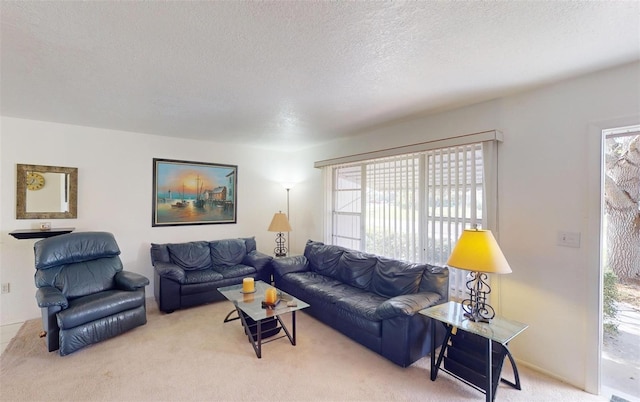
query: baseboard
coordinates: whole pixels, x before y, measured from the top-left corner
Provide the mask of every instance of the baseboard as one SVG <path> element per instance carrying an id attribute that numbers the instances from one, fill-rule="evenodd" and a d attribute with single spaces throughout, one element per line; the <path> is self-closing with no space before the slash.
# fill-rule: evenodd
<path id="1" fill-rule="evenodd" d="M 577 388 L 585 392 L 592 394 L 585 389 L 584 384 L 576 384 L 557 374 L 549 371 L 540 367 L 522 360 L 515 359 L 518 366 L 526 366 L 526 367 L 562 382 L 568 384 Z"/>

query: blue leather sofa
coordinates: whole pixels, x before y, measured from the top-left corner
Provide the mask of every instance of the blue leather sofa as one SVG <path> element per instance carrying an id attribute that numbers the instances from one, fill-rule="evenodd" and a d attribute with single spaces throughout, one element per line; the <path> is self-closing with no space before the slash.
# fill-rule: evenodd
<path id="1" fill-rule="evenodd" d="M 151 244 L 151 261 L 154 267 L 154 295 L 160 310 L 169 313 L 181 309 L 216 301 L 227 300 L 217 290 L 217 288 L 241 283 L 244 277 L 250 277 L 270 283 L 272 274 L 271 261 L 273 257 L 257 251 L 255 238 L 240 238 L 209 241 L 197 241 L 181 243 Z"/>
<path id="2" fill-rule="evenodd" d="M 147 278 L 136 273 L 124 271 L 122 263 L 119 257 L 120 250 L 112 234 L 105 232 L 76 232 L 48 238 L 37 242 L 34 246 L 36 271 L 35 275 L 36 299 L 42 313 L 43 328 L 46 334 L 46 343 L 49 351 L 59 350 L 59 355 L 66 355 L 88 345 L 96 343 L 118 335 L 146 323 L 145 288 L 150 282 Z"/>
<path id="3" fill-rule="evenodd" d="M 303 255 L 273 259 L 275 285 L 280 289 L 310 304 L 306 312 L 323 322 L 402 367 L 407 367 L 430 352 L 431 336 L 436 336 L 436 342 L 441 343 L 444 337 L 444 327 L 437 325 L 433 327 L 430 319 L 417 313 L 421 309 L 448 301 L 448 268 L 424 264 L 414 264 L 381 257 L 318 242 L 308 241 Z"/>

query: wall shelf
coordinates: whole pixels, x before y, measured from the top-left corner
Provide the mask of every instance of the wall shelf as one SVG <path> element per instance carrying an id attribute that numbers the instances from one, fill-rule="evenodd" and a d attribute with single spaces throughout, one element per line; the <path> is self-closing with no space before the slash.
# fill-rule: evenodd
<path id="1" fill-rule="evenodd" d="M 14 230 L 8 234 L 12 236 L 17 239 L 23 239 L 46 238 L 51 237 L 72 232 L 76 228 L 53 228 L 49 230 L 32 229 L 18 230 Z"/>

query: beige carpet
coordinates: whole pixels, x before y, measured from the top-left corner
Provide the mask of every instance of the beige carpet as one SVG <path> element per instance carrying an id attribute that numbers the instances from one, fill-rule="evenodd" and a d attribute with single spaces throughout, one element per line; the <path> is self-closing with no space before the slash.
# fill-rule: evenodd
<path id="1" fill-rule="evenodd" d="M 148 299 L 148 323 L 116 338 L 86 348 L 65 357 L 47 352 L 43 340 L 37 337 L 41 329 L 39 319 L 26 322 L 0 357 L 0 400 L 9 401 L 292 401 L 322 400 L 327 401 L 482 401 L 485 396 L 442 372 L 434 383 L 429 378 L 429 358 L 423 358 L 407 369 L 399 367 L 303 313 L 297 315 L 298 345 L 294 347 L 285 338 L 263 345 L 263 358 L 258 359 L 243 333 L 239 321 L 223 324 L 223 319 L 232 308 L 230 303 L 222 302 L 175 312 L 169 315 L 160 314 L 153 300 Z M 523 388 L 520 392 L 501 383 L 496 401 L 596 401 L 605 400 L 520 366 Z"/>

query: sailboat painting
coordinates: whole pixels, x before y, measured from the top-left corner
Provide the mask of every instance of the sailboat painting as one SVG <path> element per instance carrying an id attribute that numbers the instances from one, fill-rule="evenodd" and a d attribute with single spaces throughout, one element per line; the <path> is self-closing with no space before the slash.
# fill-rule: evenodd
<path id="1" fill-rule="evenodd" d="M 165 226 L 236 223 L 237 215 L 236 201 L 237 173 L 237 165 L 229 165 L 154 158 L 153 163 L 153 201 L 152 226 Z"/>

